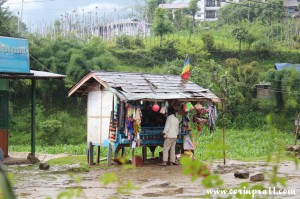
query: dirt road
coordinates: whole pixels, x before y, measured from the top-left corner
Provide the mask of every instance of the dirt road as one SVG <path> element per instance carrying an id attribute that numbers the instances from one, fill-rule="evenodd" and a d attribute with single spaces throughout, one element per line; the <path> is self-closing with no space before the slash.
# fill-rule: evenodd
<path id="1" fill-rule="evenodd" d="M 137 188 L 127 194 L 118 195 L 119 198 L 162 198 L 166 199 L 177 198 L 204 198 L 206 191 L 201 184 L 202 177 L 194 182 L 191 182 L 190 177 L 183 175 L 181 166 L 173 166 L 161 167 L 154 163 L 150 163 L 143 166 L 128 170 L 122 169 L 122 166 L 117 165 L 109 167 L 103 166 L 94 166 L 89 172 L 77 173 L 72 177 L 68 175 L 66 171 L 80 166 L 78 165 L 71 165 L 63 167 L 52 167 L 47 171 L 42 171 L 38 169 L 38 165 L 8 165 L 7 168 L 11 173 L 14 173 L 14 188 L 18 198 L 44 198 L 49 197 L 56 198 L 58 194 L 71 188 L 81 188 L 82 192 L 80 198 L 97 199 L 103 199 L 110 198 L 117 195 L 116 191 L 119 183 L 113 183 L 106 186 L 99 180 L 106 173 L 115 173 L 118 177 L 120 183 L 124 183 L 129 179 Z M 243 182 L 248 182 L 252 185 L 256 184 L 248 179 L 240 179 L 234 177 L 234 171 L 245 171 L 249 172 L 251 176 L 258 173 L 264 173 L 266 179 L 262 182 L 267 188 L 269 176 L 266 174 L 273 169 L 262 162 L 251 162 L 229 161 L 225 167 L 221 162 L 215 162 L 212 167 L 213 173 L 218 173 L 224 181 L 223 188 L 231 189 L 236 187 Z M 299 198 L 300 190 L 300 171 L 296 169 L 294 163 L 286 161 L 279 164 L 278 175 L 287 179 L 287 189 L 294 190 L 297 195 L 276 196 L 275 198 L 289 198 L 294 199 Z M 76 183 L 74 179 L 77 176 L 81 176 L 80 182 Z M 218 195 L 212 195 L 211 198 L 216 198 Z"/>

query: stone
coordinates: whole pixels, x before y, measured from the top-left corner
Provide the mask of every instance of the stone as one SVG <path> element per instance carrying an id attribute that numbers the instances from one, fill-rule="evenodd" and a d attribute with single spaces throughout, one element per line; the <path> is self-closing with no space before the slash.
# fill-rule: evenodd
<path id="1" fill-rule="evenodd" d="M 27 157 L 28 160 L 33 164 L 40 162 L 40 160 L 36 157 L 31 154 L 33 153 L 29 153 Z"/>
<path id="2" fill-rule="evenodd" d="M 293 151 L 296 152 L 300 152 L 300 145 L 297 145 L 293 146 Z"/>
<path id="3" fill-rule="evenodd" d="M 264 175 L 263 173 L 259 173 L 259 174 L 254 175 L 250 177 L 250 181 L 254 181 L 255 182 L 260 181 L 264 181 L 265 180 Z"/>
<path id="4" fill-rule="evenodd" d="M 238 172 L 240 171 L 234 173 L 235 178 L 238 178 L 245 179 L 249 178 L 249 172 Z"/>
<path id="5" fill-rule="evenodd" d="M 290 145 L 289 145 L 287 146 L 286 146 L 285 150 L 288 151 L 294 151 L 294 146 Z"/>
<path id="6" fill-rule="evenodd" d="M 39 168 L 41 170 L 49 170 L 50 166 L 49 164 L 45 163 L 40 163 Z"/>

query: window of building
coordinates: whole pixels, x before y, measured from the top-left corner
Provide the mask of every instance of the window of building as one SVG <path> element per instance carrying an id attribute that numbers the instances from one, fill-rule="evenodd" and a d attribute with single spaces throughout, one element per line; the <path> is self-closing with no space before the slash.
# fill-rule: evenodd
<path id="1" fill-rule="evenodd" d="M 206 7 L 215 7 L 215 0 L 207 0 L 206 3 Z"/>
<path id="2" fill-rule="evenodd" d="M 206 11 L 206 18 L 216 18 L 216 11 Z"/>

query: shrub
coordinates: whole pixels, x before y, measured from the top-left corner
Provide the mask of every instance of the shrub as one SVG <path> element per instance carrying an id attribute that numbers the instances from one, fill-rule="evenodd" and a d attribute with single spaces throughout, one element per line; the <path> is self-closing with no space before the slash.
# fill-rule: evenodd
<path id="1" fill-rule="evenodd" d="M 214 39 L 213 35 L 212 35 L 209 33 L 206 33 L 202 34 L 201 38 L 204 44 L 205 48 L 209 51 L 213 50 L 214 48 Z"/>

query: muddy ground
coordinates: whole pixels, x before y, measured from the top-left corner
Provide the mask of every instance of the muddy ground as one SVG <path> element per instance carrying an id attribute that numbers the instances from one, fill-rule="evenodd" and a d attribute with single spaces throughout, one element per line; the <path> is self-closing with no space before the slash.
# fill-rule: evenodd
<path id="1" fill-rule="evenodd" d="M 190 177 L 183 175 L 181 166 L 170 166 L 164 167 L 158 166 L 155 161 L 150 161 L 142 166 L 129 170 L 124 170 L 122 166 L 116 165 L 110 167 L 102 166 L 93 166 L 89 172 L 84 172 L 74 173 L 73 177 L 69 175 L 67 171 L 71 170 L 75 170 L 81 165 L 71 165 L 58 167 L 54 166 L 47 171 L 39 170 L 38 165 L 29 165 L 25 164 L 15 165 L 6 165 L 8 171 L 14 174 L 14 189 L 18 198 L 47 198 L 45 197 L 57 198 L 58 194 L 73 187 L 83 189 L 80 198 L 97 199 L 103 199 L 110 198 L 117 196 L 116 192 L 118 184 L 114 183 L 106 186 L 98 179 L 103 178 L 103 174 L 112 172 L 122 179 L 121 182 L 130 181 L 139 188 L 134 190 L 129 194 L 118 195 L 119 198 L 169 198 L 204 198 L 206 191 L 201 184 L 201 178 L 192 183 Z M 245 171 L 249 172 L 251 176 L 258 173 L 264 173 L 266 179 L 262 182 L 267 188 L 268 184 L 268 173 L 272 167 L 263 162 L 252 162 L 230 161 L 224 166 L 222 162 L 217 161 L 211 167 L 214 172 L 219 174 L 224 181 L 223 188 L 233 188 L 243 182 L 248 182 L 253 185 L 259 182 L 252 182 L 248 179 L 240 179 L 234 177 L 234 171 Z M 296 169 L 294 162 L 285 161 L 279 164 L 279 168 L 278 175 L 287 179 L 287 188 L 296 191 L 297 196 L 277 196 L 274 198 L 289 198 L 293 199 L 300 198 L 300 171 Z M 74 179 L 77 176 L 81 176 L 81 181 L 77 184 Z M 47 159 L 55 158 L 55 156 L 49 157 Z M 218 196 L 214 195 L 210 198 L 215 198 Z"/>

